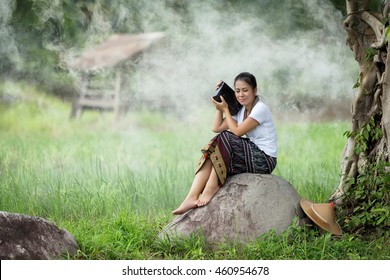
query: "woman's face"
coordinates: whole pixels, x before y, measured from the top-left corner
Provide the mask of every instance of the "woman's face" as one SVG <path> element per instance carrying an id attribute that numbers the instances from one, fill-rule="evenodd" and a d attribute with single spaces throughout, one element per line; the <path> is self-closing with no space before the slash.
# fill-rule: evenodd
<path id="1" fill-rule="evenodd" d="M 255 98 L 256 92 L 257 90 L 252 88 L 249 84 L 242 80 L 237 80 L 235 84 L 235 91 L 236 97 L 239 103 L 244 106 L 252 104 Z"/>

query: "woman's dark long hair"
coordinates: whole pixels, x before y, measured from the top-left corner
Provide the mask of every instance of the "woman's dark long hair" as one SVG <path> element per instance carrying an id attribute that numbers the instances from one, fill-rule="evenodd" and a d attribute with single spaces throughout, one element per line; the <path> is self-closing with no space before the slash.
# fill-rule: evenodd
<path id="1" fill-rule="evenodd" d="M 257 88 L 257 82 L 255 76 L 248 72 L 243 72 L 239 74 L 235 77 L 234 84 L 235 85 L 237 80 L 241 80 L 245 82 L 251 86 L 253 90 Z"/>

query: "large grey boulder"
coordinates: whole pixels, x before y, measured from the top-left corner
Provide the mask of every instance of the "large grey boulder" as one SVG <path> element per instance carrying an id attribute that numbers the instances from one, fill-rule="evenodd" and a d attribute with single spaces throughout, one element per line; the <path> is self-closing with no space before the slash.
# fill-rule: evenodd
<path id="1" fill-rule="evenodd" d="M 242 242 L 250 241 L 271 230 L 273 230 L 277 233 L 287 230 L 292 223 L 295 217 L 297 217 L 297 223 L 303 224 L 305 219 L 304 215 L 299 203 L 301 198 L 292 185 L 280 177 L 272 175 L 252 174 L 246 173 L 233 176 L 228 179 L 223 187 L 218 191 L 209 204 L 203 207 L 193 209 L 173 219 L 163 230 L 160 234 L 160 238 L 188 236 L 192 233 L 197 234 L 202 232 L 206 240 L 211 243 L 215 243 L 222 242 L 227 239 Z"/>
<path id="2" fill-rule="evenodd" d="M 67 231 L 59 228 L 52 223 L 44 219 L 15 213 L 11 213 L 0 211 L 0 259 L 5 260 L 23 259 L 28 260 L 60 259 L 64 255 L 76 255 L 78 248 L 78 244 L 72 235 Z"/>

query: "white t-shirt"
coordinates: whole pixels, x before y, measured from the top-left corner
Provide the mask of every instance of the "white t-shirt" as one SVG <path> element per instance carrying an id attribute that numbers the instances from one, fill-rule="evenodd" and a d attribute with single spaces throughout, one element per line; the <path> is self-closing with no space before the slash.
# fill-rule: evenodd
<path id="1" fill-rule="evenodd" d="M 251 112 L 248 117 L 255 119 L 260 125 L 259 125 L 250 131 L 246 134 L 249 139 L 259 147 L 259 149 L 263 151 L 268 155 L 277 158 L 277 135 L 276 130 L 271 113 L 268 107 L 262 101 L 258 101 L 253 108 Z M 242 123 L 244 119 L 245 107 L 243 106 L 239 111 L 236 116 L 232 116 L 237 122 L 238 125 Z"/>

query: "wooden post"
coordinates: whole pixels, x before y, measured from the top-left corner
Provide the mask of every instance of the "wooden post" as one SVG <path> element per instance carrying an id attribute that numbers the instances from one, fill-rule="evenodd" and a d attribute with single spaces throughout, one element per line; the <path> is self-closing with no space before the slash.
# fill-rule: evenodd
<path id="1" fill-rule="evenodd" d="M 88 79 L 87 74 L 83 72 L 81 75 L 81 77 L 78 83 L 79 84 L 78 89 L 79 87 L 79 93 L 74 94 L 72 105 L 72 111 L 71 109 L 70 119 L 76 118 L 80 118 L 83 110 L 83 106 L 80 103 L 80 98 L 82 98 L 84 97 L 86 93 L 86 89 L 88 81 Z"/>
<path id="2" fill-rule="evenodd" d="M 115 84 L 114 101 L 114 115 L 116 119 L 118 119 L 120 110 L 120 102 L 121 102 L 120 98 L 121 80 L 121 69 L 119 66 L 116 70 L 116 80 Z"/>

